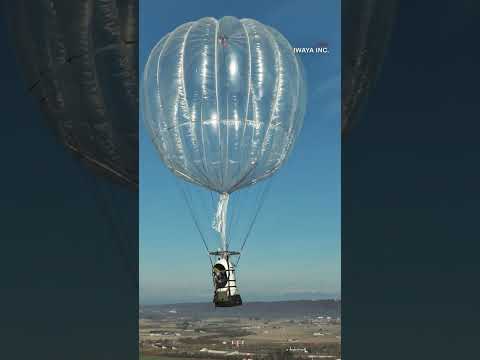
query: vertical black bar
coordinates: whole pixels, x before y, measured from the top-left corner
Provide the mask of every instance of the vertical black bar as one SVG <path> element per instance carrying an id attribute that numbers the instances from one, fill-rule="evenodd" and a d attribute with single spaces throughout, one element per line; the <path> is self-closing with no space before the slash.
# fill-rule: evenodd
<path id="1" fill-rule="evenodd" d="M 1 179 L 0 194 L 0 344 L 0 359 L 138 359 L 138 80 L 138 1 L 68 1 L 20 1 L 2 3 L 0 22 L 2 85 L 0 89 L 3 116 L 0 146 Z M 113 127 L 114 137 L 105 130 L 109 126 Z"/>

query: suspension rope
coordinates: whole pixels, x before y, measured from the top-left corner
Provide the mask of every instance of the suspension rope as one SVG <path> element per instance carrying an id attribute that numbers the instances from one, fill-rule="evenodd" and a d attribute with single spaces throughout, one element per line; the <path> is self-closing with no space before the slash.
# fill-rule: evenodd
<path id="1" fill-rule="evenodd" d="M 123 246 L 119 240 L 120 238 L 118 230 L 110 212 L 108 209 L 108 205 L 104 197 L 102 196 L 99 182 L 95 174 L 87 174 L 85 170 L 87 170 L 83 165 L 81 173 L 84 175 L 84 178 L 90 180 L 93 188 L 92 194 L 95 202 L 99 207 L 101 215 L 106 219 L 107 223 L 107 228 L 111 236 L 106 236 L 111 239 L 114 245 L 116 245 L 117 252 L 121 259 L 124 267 L 128 274 L 130 274 L 133 285 L 138 289 L 138 277 L 134 270 L 131 267 L 124 249 Z"/>
<path id="2" fill-rule="evenodd" d="M 106 190 L 105 192 L 108 196 L 107 200 L 110 206 L 107 208 L 111 209 L 112 222 L 117 230 L 119 247 L 120 246 L 122 247 L 124 256 L 129 266 L 132 273 L 136 280 L 135 281 L 138 288 L 138 275 L 137 276 L 134 274 L 138 274 L 138 268 L 130 262 L 128 260 L 128 255 L 132 249 L 131 249 L 128 232 L 125 227 L 121 232 L 121 224 L 128 224 L 128 220 L 123 216 L 125 214 L 120 211 L 120 207 L 117 203 L 118 197 L 114 196 L 113 185 L 105 187 L 100 185 L 101 189 Z"/>
<path id="3" fill-rule="evenodd" d="M 174 180 L 182 195 L 186 203 L 189 210 L 191 216 L 194 222 L 195 226 L 197 230 L 200 235 L 202 241 L 207 252 L 208 257 L 212 267 L 213 267 L 213 263 L 210 256 L 209 249 L 207 243 L 206 238 L 202 231 L 197 218 L 193 210 L 191 202 L 191 193 L 190 196 L 190 200 L 187 194 L 187 193 L 180 183 L 178 181 Z"/>
<path id="4" fill-rule="evenodd" d="M 237 193 L 231 193 L 236 195 L 232 205 L 232 206 L 229 208 L 233 210 L 230 212 L 231 216 L 227 224 L 228 232 L 227 231 L 228 236 L 228 240 L 229 247 L 231 242 L 231 236 L 239 222 L 241 217 L 242 211 L 246 204 L 250 203 L 248 200 L 252 193 L 252 189 L 250 187 L 243 190 L 242 197 Z M 241 234 L 237 234 L 238 237 L 241 237 Z"/>
<path id="5" fill-rule="evenodd" d="M 215 202 L 213 197 L 213 193 L 210 189 L 209 191 L 211 200 L 211 211 L 213 212 L 215 209 Z"/>
<path id="6" fill-rule="evenodd" d="M 257 195 L 257 199 L 260 197 L 257 208 L 252 221 L 250 224 L 249 229 L 244 239 L 240 249 L 240 254 L 236 262 L 235 267 L 237 267 L 239 262 L 241 258 L 242 252 L 251 233 L 254 225 L 256 221 L 261 209 L 262 209 L 267 195 L 271 187 L 272 183 L 271 177 L 266 184 L 264 189 L 262 193 Z"/>
<path id="7" fill-rule="evenodd" d="M 227 244 L 227 248 L 230 248 L 231 240 L 231 232 L 233 220 L 237 209 L 236 198 L 235 201 L 232 197 L 232 193 L 231 195 L 230 206 L 230 210 L 227 214 L 226 234 Z"/>

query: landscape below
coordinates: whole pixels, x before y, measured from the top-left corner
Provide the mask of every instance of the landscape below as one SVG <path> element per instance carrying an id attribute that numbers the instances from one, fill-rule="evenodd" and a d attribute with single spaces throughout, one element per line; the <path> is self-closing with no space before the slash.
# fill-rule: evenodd
<path id="1" fill-rule="evenodd" d="M 141 360 L 222 359 L 331 359 L 341 359 L 341 302 L 337 300 L 302 301 L 258 302 L 248 303 L 242 306 L 233 308 L 216 308 L 211 304 L 200 303 L 146 306 L 140 306 L 139 327 L 139 337 Z"/>

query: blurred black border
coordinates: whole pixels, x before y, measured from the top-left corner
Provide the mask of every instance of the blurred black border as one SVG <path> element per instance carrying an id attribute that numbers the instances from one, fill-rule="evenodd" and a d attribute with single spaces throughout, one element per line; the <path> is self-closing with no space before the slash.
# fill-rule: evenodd
<path id="1" fill-rule="evenodd" d="M 102 174 L 95 174 L 76 156 L 66 149 L 58 139 L 41 110 L 41 101 L 32 94 L 21 70 L 6 22 L 9 9 L 8 1 L 3 1 L 0 19 L 0 38 L 2 45 L 0 64 L 2 71 L 0 94 L 2 106 L 2 129 L 0 133 L 1 184 L 0 189 L 0 359 L 76 359 L 81 360 L 108 359 L 117 360 L 138 358 L 138 191 L 110 181 Z M 105 206 L 122 212 L 114 225 L 108 224 L 115 215 L 109 214 L 99 205 L 99 201 L 113 201 Z M 113 229 L 121 229 L 122 234 L 113 233 Z"/>
<path id="2" fill-rule="evenodd" d="M 478 343 L 480 339 L 479 240 L 478 223 L 480 192 L 478 98 L 480 51 L 477 45 L 480 3 L 468 0 L 442 1 L 400 1 L 391 40 L 380 76 L 371 95 L 342 144 L 342 359 L 447 359 L 478 358 Z"/>

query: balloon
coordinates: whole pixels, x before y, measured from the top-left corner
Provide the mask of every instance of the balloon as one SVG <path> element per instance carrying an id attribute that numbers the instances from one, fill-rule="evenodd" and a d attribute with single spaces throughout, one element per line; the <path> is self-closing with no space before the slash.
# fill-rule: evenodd
<path id="1" fill-rule="evenodd" d="M 58 0 L 40 0 L 36 1 L 18 0 L 5 4 L 8 26 L 19 64 L 27 84 L 26 89 L 38 102 L 49 127 L 54 131 L 59 141 L 87 167 L 86 178 L 93 182 L 93 195 L 110 234 L 109 239 L 115 244 L 135 287 L 138 281 L 137 258 L 133 256 L 138 248 L 137 213 L 138 167 L 138 87 L 137 0 L 62 1 Z M 129 221 L 124 221 L 123 216 L 128 217 Z"/>
<path id="2" fill-rule="evenodd" d="M 43 0 L 33 1 L 19 0 L 9 3 L 8 11 L 10 31 L 27 84 L 28 91 L 37 98 L 49 124 L 61 142 L 91 168 L 94 173 L 108 176 L 112 180 L 136 189 L 138 182 L 138 130 L 137 39 L 137 0 L 118 1 L 111 0 L 93 1 L 61 1 Z"/>
<path id="3" fill-rule="evenodd" d="M 224 17 L 220 19 L 205 18 L 182 25 L 161 39 L 151 52 L 144 71 L 143 90 L 142 94 L 146 123 L 161 158 L 170 171 L 181 179 L 219 194 L 219 200 L 212 226 L 220 235 L 222 246 L 220 251 L 208 252 L 212 256 L 219 256 L 216 263 L 212 265 L 215 288 L 214 302 L 216 306 L 237 306 L 243 304 L 234 277 L 235 265 L 230 262 L 229 256 L 241 253 L 228 251 L 227 210 L 231 193 L 254 184 L 271 176 L 283 165 L 292 149 L 302 126 L 306 103 L 306 84 L 301 61 L 294 53 L 290 44 L 279 32 L 254 20 Z M 207 249 L 207 245 L 196 218 L 192 216 Z M 222 277 L 214 274 L 220 274 L 228 280 L 222 282 Z"/>
<path id="4" fill-rule="evenodd" d="M 381 66 L 388 43 L 396 9 L 396 1 L 368 0 L 343 0 L 342 5 L 342 135 L 348 132 L 351 126 L 353 118 L 364 101 L 371 89 Z"/>
<path id="5" fill-rule="evenodd" d="M 292 149 L 302 126 L 306 103 L 306 85 L 301 61 L 293 52 L 290 44 L 279 32 L 254 20 L 225 17 L 220 20 L 205 18 L 182 25 L 161 39 L 151 52 L 144 71 L 143 93 L 146 122 L 161 158 L 167 167 L 179 178 L 219 193 L 226 195 L 270 177 L 283 165 Z M 226 211 L 227 196 L 220 201 L 226 206 L 219 206 L 219 212 Z"/>

